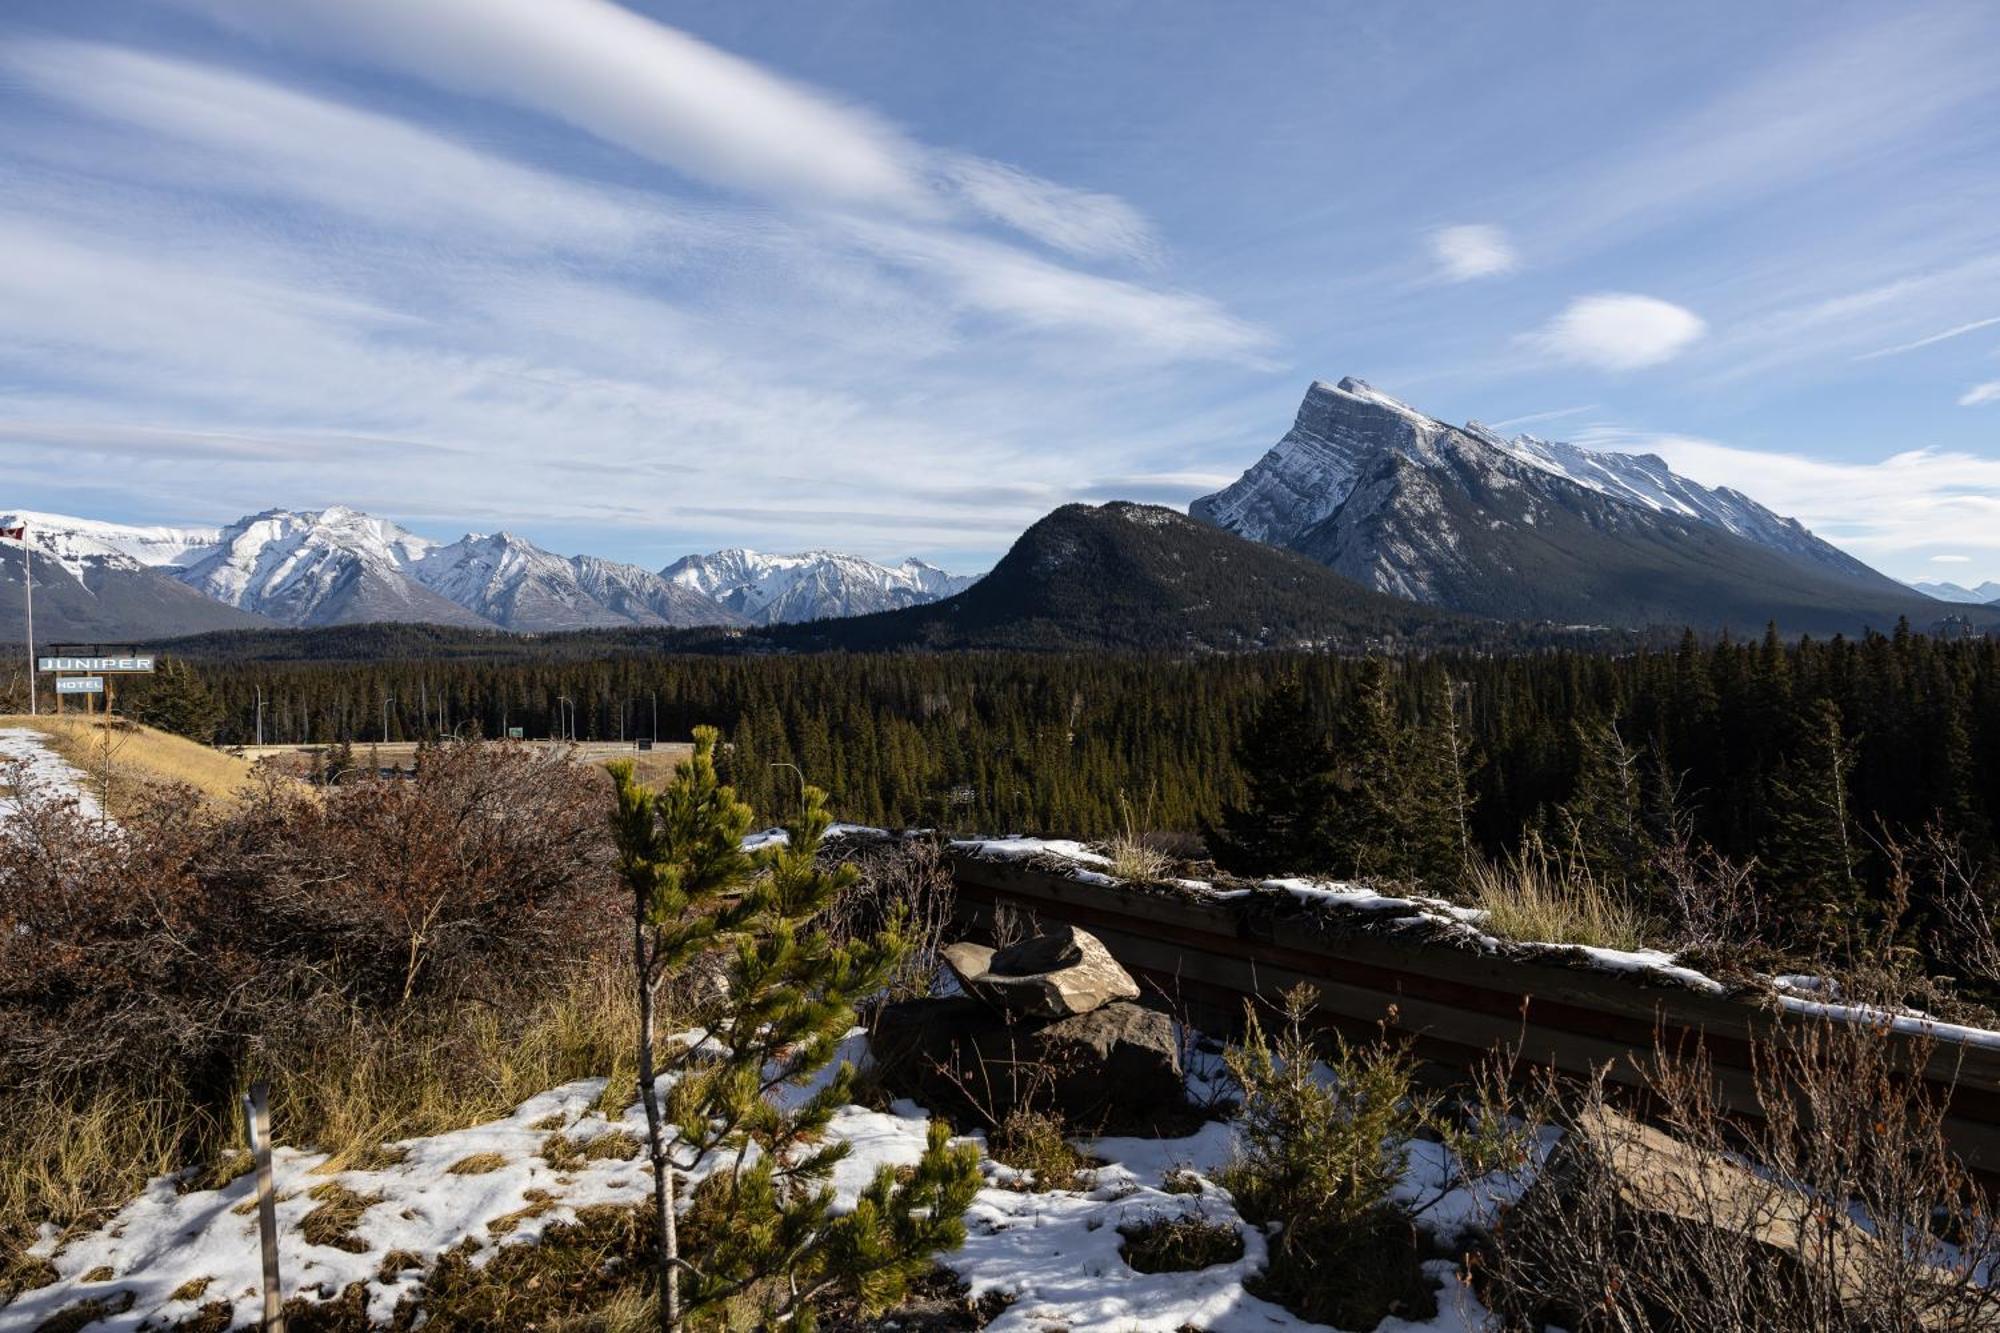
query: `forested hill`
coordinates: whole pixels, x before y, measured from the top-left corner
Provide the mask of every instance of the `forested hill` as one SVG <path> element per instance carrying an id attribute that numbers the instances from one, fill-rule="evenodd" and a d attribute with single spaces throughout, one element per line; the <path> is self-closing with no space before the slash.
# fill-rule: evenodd
<path id="1" fill-rule="evenodd" d="M 1301 646 L 1376 647 L 1411 642 L 1469 641 L 1487 632 L 1481 622 L 1377 593 L 1291 552 L 1249 542 L 1166 508 L 1120 501 L 1099 506 L 1065 505 L 1031 526 L 987 576 L 956 596 L 930 604 L 872 616 L 789 625 L 773 632 L 772 642 L 798 650 L 920 648 L 1085 649 L 1238 651 Z"/>

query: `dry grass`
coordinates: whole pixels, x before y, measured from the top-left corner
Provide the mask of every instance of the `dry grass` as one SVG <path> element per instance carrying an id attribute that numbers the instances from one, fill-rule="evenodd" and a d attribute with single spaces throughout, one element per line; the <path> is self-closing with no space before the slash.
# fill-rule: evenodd
<path id="1" fill-rule="evenodd" d="M 149 784 L 183 783 L 218 801 L 233 800 L 254 782 L 252 765 L 248 761 L 142 724 L 99 716 L 0 716 L 0 726 L 30 728 L 47 737 L 51 748 L 89 777 L 93 794 L 105 798 L 107 809 L 114 817 L 122 815 L 125 804 Z"/>
<path id="2" fill-rule="evenodd" d="M 378 1030 L 359 1024 L 317 1052 L 302 1053 L 297 1067 L 315 1071 L 311 1077 L 289 1077 L 276 1068 L 263 1075 L 272 1083 L 274 1131 L 282 1142 L 328 1151 L 357 1168 L 391 1140 L 436 1134 L 497 1118 L 534 1095 L 573 1080 L 607 1075 L 630 1063 L 629 1047 L 637 1027 L 634 1001 L 618 975 L 607 971 L 573 977 L 520 1023 L 503 1023 L 491 1009 L 479 1005 L 452 1016 L 435 1040 L 385 1041 Z"/>
<path id="3" fill-rule="evenodd" d="M 625 1059 L 636 1027 L 631 998 L 614 972 L 574 977 L 520 1023 L 502 1026 L 484 1006 L 454 1015 L 442 1026 L 450 1041 L 400 1037 L 358 1025 L 332 1046 L 294 1052 L 285 1065 L 256 1071 L 272 1084 L 274 1132 L 281 1142 L 331 1152 L 350 1169 L 378 1169 L 397 1153 L 385 1141 L 454 1130 L 502 1116 L 530 1096 L 575 1079 L 604 1075 Z M 241 1136 L 237 1125 L 195 1126 L 191 1108 L 182 1102 L 108 1092 L 82 1102 L 28 1097 L 0 1103 L 9 1130 L 0 1146 L 0 1294 L 29 1275 L 21 1251 L 44 1221 L 64 1229 L 96 1225 L 152 1178 L 189 1165 L 188 1141 L 228 1146 Z M 217 1188 L 237 1171 L 245 1155 L 236 1154 L 219 1170 L 189 1179 L 188 1188 Z"/>
<path id="4" fill-rule="evenodd" d="M 1169 857 L 1147 845 L 1137 838 L 1120 835 L 1108 842 L 1106 852 L 1111 862 L 1108 873 L 1121 879 L 1142 884 L 1161 882 L 1169 878 L 1173 863 Z"/>
<path id="5" fill-rule="evenodd" d="M 1531 847 L 1500 862 L 1475 864 L 1467 877 L 1475 905 L 1488 913 L 1484 925 L 1495 935 L 1518 941 L 1635 950 L 1649 945 L 1652 924 L 1627 897 L 1592 877 L 1581 865 L 1561 862 Z"/>

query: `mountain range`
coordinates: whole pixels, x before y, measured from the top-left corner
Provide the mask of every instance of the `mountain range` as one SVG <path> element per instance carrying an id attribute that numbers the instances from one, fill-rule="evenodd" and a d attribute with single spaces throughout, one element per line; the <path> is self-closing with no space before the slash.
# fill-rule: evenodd
<path id="1" fill-rule="evenodd" d="M 148 638 L 263 626 L 292 628 L 394 622 L 535 633 L 637 627 L 740 626 L 859 614 L 915 604 L 961 590 L 969 581 L 913 559 L 892 567 L 826 551 L 779 557 L 740 549 L 686 557 L 661 572 L 587 555 L 560 556 L 511 533 L 473 534 L 442 544 L 351 508 L 336 506 L 316 511 L 269 510 L 218 528 L 122 525 L 31 511 L 0 515 L 0 526 L 26 525 L 34 554 L 39 639 Z M 18 635 L 22 615 L 20 546 L 0 543 L 0 586 L 14 585 L 14 595 L 0 594 L 0 632 Z"/>
<path id="2" fill-rule="evenodd" d="M 1704 487 L 1672 472 L 1658 456 L 1599 452 L 1524 436 L 1508 438 L 1475 423 L 1456 428 L 1352 378 L 1310 386 L 1289 432 L 1233 484 L 1192 504 L 1194 517 L 1240 536 L 1295 551 L 1375 590 L 1483 617 L 1605 627 L 1673 625 L 1754 630 L 1773 620 L 1788 631 L 1826 633 L 1890 627 L 1903 615 L 1922 626 L 1938 619 L 1941 607 L 1735 490 Z"/>
<path id="3" fill-rule="evenodd" d="M 2000 603 L 2000 581 L 1987 580 L 1974 588 L 1967 588 L 1952 582 L 1914 582 L 1910 586 L 1928 596 L 1941 601 L 1954 603 L 1988 605 Z"/>
<path id="4" fill-rule="evenodd" d="M 1193 502 L 1189 514 L 1126 502 L 1063 506 L 1030 527 L 989 575 L 973 581 L 912 558 L 891 566 L 824 550 L 781 556 L 734 548 L 678 559 L 659 571 L 585 555 L 561 556 L 505 531 L 440 543 L 354 509 L 270 510 L 219 528 L 127 526 L 39 513 L 0 515 L 0 527 L 26 523 L 36 558 L 41 638 L 159 639 L 228 630 L 418 624 L 474 634 L 597 632 L 734 651 L 917 647 L 1124 648 L 1222 651 L 1276 646 L 1438 642 L 1502 631 L 1562 635 L 1669 627 L 1829 634 L 1895 625 L 1970 633 L 2000 627 L 2000 606 L 1979 605 L 1988 590 L 1898 583 L 1737 490 L 1706 487 L 1674 473 L 1662 459 L 1448 424 L 1354 378 L 1311 384 L 1288 432 L 1230 486 Z M 19 633 L 20 596 L 0 589 L 0 635 Z M 0 543 L 0 583 L 19 584 L 20 547 Z"/>

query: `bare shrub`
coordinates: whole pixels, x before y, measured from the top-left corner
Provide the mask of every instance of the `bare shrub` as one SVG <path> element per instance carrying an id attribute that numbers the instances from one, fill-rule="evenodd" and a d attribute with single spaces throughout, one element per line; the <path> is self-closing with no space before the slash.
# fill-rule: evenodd
<path id="1" fill-rule="evenodd" d="M 2000 1322 L 2000 1296 L 1986 1282 L 1999 1255 L 1988 1200 L 1945 1141 L 1946 1095 L 1909 1076 L 1928 1062 L 1932 1045 L 1866 1023 L 1789 1021 L 1756 1049 L 1755 1116 L 1732 1116 L 1723 1107 L 1717 1077 L 1702 1048 L 1659 1049 L 1641 1067 L 1647 1100 L 1666 1134 L 1612 1112 L 1602 1076 L 1576 1095 L 1559 1118 L 1567 1137 L 1544 1177 L 1497 1225 L 1480 1273 L 1489 1304 L 1511 1328 L 1554 1321 L 1576 1330 L 1724 1328 L 1813 1331 L 1990 1329 Z"/>
<path id="2" fill-rule="evenodd" d="M 885 997 L 892 1001 L 928 996 L 940 965 L 940 952 L 954 933 L 956 890 L 950 865 L 937 840 L 920 837 L 907 837 L 868 845 L 846 859 L 859 870 L 859 878 L 838 896 L 821 921 L 831 941 L 841 945 L 870 938 L 895 923 L 911 947 L 891 977 Z"/>
<path id="3" fill-rule="evenodd" d="M 554 766 L 519 747 L 463 745 L 426 755 L 414 780 L 350 784 L 316 795 L 273 781 L 237 810 L 217 812 L 189 788 L 153 788 L 137 798 L 116 828 L 47 793 L 18 792 L 19 811 L 0 823 L 0 1120 L 11 1127 L 0 1147 L 0 1253 L 15 1248 L 43 1221 L 66 1226 L 125 1196 L 150 1174 L 205 1160 L 236 1139 L 236 1092 L 253 1075 L 272 1079 L 276 1128 L 288 1142 L 358 1153 L 398 1135 L 437 1132 L 503 1112 L 528 1095 L 572 1078 L 610 1073 L 631 1021 L 623 990 L 593 976 L 607 875 L 606 785 L 592 769 Z"/>

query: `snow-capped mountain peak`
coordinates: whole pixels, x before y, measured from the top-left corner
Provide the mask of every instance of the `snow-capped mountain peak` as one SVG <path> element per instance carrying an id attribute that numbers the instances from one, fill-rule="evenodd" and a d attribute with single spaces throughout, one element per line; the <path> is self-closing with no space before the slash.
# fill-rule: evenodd
<path id="1" fill-rule="evenodd" d="M 1453 456 L 1485 473 L 1489 482 L 1504 486 L 1507 478 L 1475 445 L 1607 497 L 1655 513 L 1715 526 L 1747 541 L 1844 577 L 1879 578 L 1865 565 L 1818 538 L 1796 520 L 1780 516 L 1735 489 L 1704 486 L 1674 472 L 1659 455 L 1594 450 L 1524 434 L 1509 438 L 1475 421 L 1455 428 L 1351 377 L 1332 384 L 1316 380 L 1307 391 L 1292 429 L 1232 486 L 1192 503 L 1191 515 L 1257 540 L 1287 545 L 1335 512 L 1347 499 L 1362 471 L 1383 453 L 1397 454 L 1421 465 L 1437 464 L 1441 442 L 1454 441 Z"/>
<path id="2" fill-rule="evenodd" d="M 662 576 L 681 586 L 701 593 L 752 623 L 774 624 L 870 613 L 926 603 L 955 594 L 973 582 L 911 557 L 892 567 L 837 552 L 815 550 L 794 554 L 768 554 L 744 548 L 729 548 L 706 555 L 685 557 L 663 569 Z"/>

